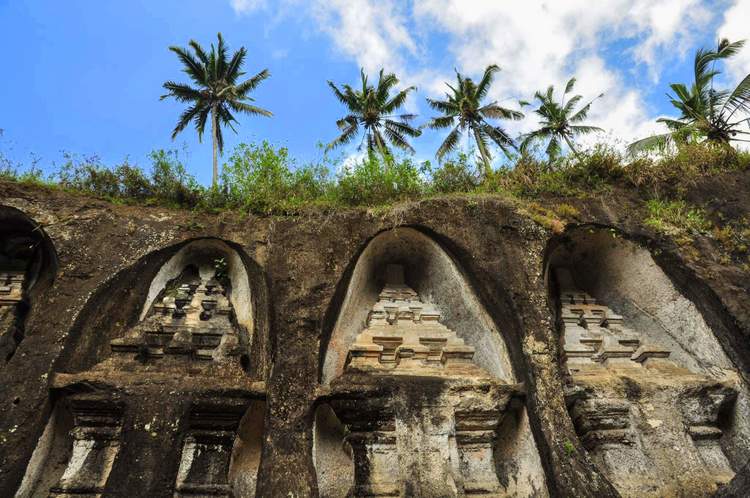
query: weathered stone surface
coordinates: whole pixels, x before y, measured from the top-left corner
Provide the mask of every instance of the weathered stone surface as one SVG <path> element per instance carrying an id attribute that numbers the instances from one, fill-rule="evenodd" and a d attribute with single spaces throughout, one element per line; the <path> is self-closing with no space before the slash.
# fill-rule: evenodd
<path id="1" fill-rule="evenodd" d="M 744 408 L 735 402 L 748 396 L 747 385 L 720 350 L 711 331 L 698 313 L 692 312 L 690 303 L 672 289 L 667 281 L 657 274 L 641 285 L 650 287 L 655 298 L 672 292 L 674 302 L 666 305 L 683 311 L 680 319 L 662 311 L 648 312 L 648 307 L 666 306 L 643 295 L 642 301 L 624 296 L 630 285 L 627 277 L 615 277 L 619 268 L 629 264 L 621 259 L 629 242 L 605 240 L 588 234 L 580 238 L 576 250 L 559 249 L 551 256 L 552 280 L 557 286 L 559 316 L 571 414 L 581 441 L 621 494 L 628 496 L 706 495 L 732 480 L 735 468 L 744 465 L 746 454 L 740 450 L 750 434 L 743 420 Z M 587 292 L 580 290 L 582 285 L 622 306 L 629 316 L 618 314 Z M 643 265 L 651 264 L 647 258 L 635 256 L 626 271 L 643 274 Z M 582 254 L 597 251 L 596 258 Z M 617 257 L 616 263 L 607 263 L 613 257 Z M 638 315 L 647 314 L 648 322 Z M 691 336 L 688 342 L 681 335 Z"/>
<path id="2" fill-rule="evenodd" d="M 349 345 L 333 334 L 350 283 L 358 278 L 354 266 L 379 234 L 409 227 L 445 253 L 458 271 L 446 279 L 442 274 L 424 285 L 442 297 L 438 307 L 445 325 L 475 349 L 473 361 L 498 380 L 491 389 L 516 389 L 504 409 L 456 408 L 451 400 L 461 396 L 445 378 L 435 385 L 410 381 L 377 386 L 392 401 L 396 447 L 419 448 L 426 446 L 418 468 L 442 468 L 447 460 L 439 449 L 451 423 L 457 428 L 455 487 L 491 493 L 497 485 L 488 471 L 485 423 L 497 427 L 493 459 L 500 489 L 511 489 L 516 476 L 533 474 L 527 463 L 537 457 L 544 471 L 544 489 L 533 489 L 530 480 L 516 486 L 518 496 L 617 496 L 617 481 L 606 470 L 606 461 L 631 461 L 614 449 L 599 457 L 598 450 L 586 450 L 568 413 L 561 346 L 555 324 L 555 296 L 550 294 L 544 276 L 550 253 L 566 237 L 575 244 L 572 231 L 555 237 L 499 198 L 440 198 L 402 206 L 380 216 L 361 210 L 306 214 L 294 217 L 219 216 L 162 209 L 120 206 L 58 191 L 49 191 L 0 182 L 0 204 L 19 210 L 41 226 L 59 259 L 50 285 L 35 285 L 24 320 L 24 336 L 5 366 L 0 390 L 0 496 L 13 496 L 30 467 L 40 460 L 31 456 L 49 440 L 48 450 L 54 454 L 57 440 L 72 443 L 68 432 L 75 426 L 68 401 L 79 395 L 111 400 L 120 406 L 120 444 L 105 483 L 105 494 L 125 490 L 134 496 L 174 496 L 186 441 L 195 430 L 191 416 L 197 403 L 219 405 L 226 399 L 241 399 L 248 411 L 263 402 L 264 424 L 253 422 L 245 432 L 242 423 L 233 429 L 235 442 L 245 433 L 249 445 L 246 467 L 229 456 L 227 484 L 241 489 L 237 475 L 257 468 L 256 481 L 248 477 L 244 496 L 318 496 L 313 428 L 319 406 L 334 406 L 363 392 L 355 381 L 334 386 L 324 375 L 326 344 L 340 346 L 342 371 Z M 228 362 L 191 358 L 181 363 L 150 357 L 149 369 L 134 359 L 129 369 L 94 369 L 111 358 L 111 342 L 126 335 L 138 323 L 159 270 L 188 242 L 208 238 L 224 242 L 234 249 L 247 271 L 253 335 L 239 356 L 231 356 Z M 588 292 L 628 320 L 628 303 L 636 303 L 661 321 L 698 312 L 719 348 L 704 348 L 703 363 L 717 351 L 726 356 L 722 369 L 736 370 L 742 383 L 750 371 L 750 279 L 743 269 L 723 262 L 713 241 L 700 238 L 694 249 L 701 257 L 688 257 L 688 253 L 638 226 L 628 191 L 615 191 L 617 197 L 574 201 L 588 230 L 631 240 L 652 255 L 654 266 L 693 307 L 659 293 L 660 306 L 649 308 L 636 297 L 632 283 L 618 276 L 623 305 Z M 602 400 L 610 417 L 590 423 L 591 431 L 630 430 L 641 438 L 622 450 L 660 447 L 665 436 L 696 450 L 685 462 L 671 462 L 671 475 L 678 475 L 682 465 L 722 465 L 714 446 L 701 450 L 704 442 L 711 442 L 718 427 L 722 439 L 741 440 L 741 435 L 725 429 L 721 406 L 729 406 L 732 386 L 682 364 L 672 344 L 656 343 L 672 351 L 667 359 L 640 351 L 636 358 L 611 357 L 617 371 L 619 361 L 628 361 L 628 372 L 589 375 L 578 399 Z M 729 405 L 718 402 L 718 419 L 708 410 L 700 419 L 684 419 L 686 400 L 725 396 Z M 709 484 L 703 474 L 692 479 L 687 469 L 666 495 Z M 750 206 L 741 197 L 716 206 L 735 217 L 750 215 Z M 413 237 L 402 252 L 407 264 L 419 263 L 422 242 Z M 725 184 L 703 185 L 691 195 L 725 199 Z M 741 445 L 720 446 L 735 473 L 743 453 Z M 481 348 L 473 331 L 484 328 L 503 341 L 503 347 L 486 341 Z M 460 291 L 438 292 L 460 277 L 474 297 L 463 298 Z M 479 303 L 485 317 L 463 331 L 459 324 L 471 319 L 472 303 Z M 622 423 L 622 405 L 609 400 L 625 400 L 631 415 L 629 429 L 604 428 Z M 441 496 L 424 478 L 411 496 Z M 395 424 L 398 412 L 423 425 L 419 432 Z M 747 193 L 750 175 L 726 180 Z M 654 416 L 648 405 L 672 408 L 664 417 Z M 414 287 L 421 300 L 434 304 L 432 293 Z M 514 439 L 526 426 L 532 441 Z M 509 463 L 498 457 L 504 454 L 524 455 Z M 352 338 L 364 330 L 364 320 L 358 320 Z M 656 460 L 666 465 L 670 453 L 661 453 Z M 639 332 L 646 318 L 628 326 Z M 430 407 L 430 392 L 441 408 Z M 244 443 L 232 443 L 231 456 Z M 442 256 L 420 258 L 429 264 Z M 373 386 L 368 385 L 366 399 L 372 399 Z M 473 390 L 484 384 L 478 381 L 468 384 Z M 477 477 L 460 483 L 463 474 Z M 377 300 L 362 306 L 366 313 Z M 644 282 L 656 281 L 646 272 Z"/>

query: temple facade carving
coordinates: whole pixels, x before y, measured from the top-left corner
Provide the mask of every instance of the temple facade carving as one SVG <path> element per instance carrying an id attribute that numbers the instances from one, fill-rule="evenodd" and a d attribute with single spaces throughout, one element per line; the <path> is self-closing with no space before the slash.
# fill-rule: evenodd
<path id="1" fill-rule="evenodd" d="M 192 360 L 217 360 L 240 355 L 240 337 L 233 308 L 227 296 L 229 282 L 221 277 L 217 278 L 217 266 L 222 262 L 218 258 L 212 267 L 208 265 L 197 269 L 193 266 L 186 267 L 178 278 L 170 283 L 162 292 L 145 319 L 131 329 L 125 337 L 111 340 L 112 354 L 121 358 L 136 357 L 143 361 L 168 357 L 180 357 Z"/>
<path id="2" fill-rule="evenodd" d="M 250 291 L 246 269 L 239 256 L 220 241 L 200 240 L 184 246 L 163 263 L 139 300 L 143 304 L 140 310 L 134 306 L 130 312 L 138 318 L 118 336 L 106 341 L 107 351 L 97 352 L 99 360 L 88 369 L 56 372 L 52 384 L 57 400 L 49 426 L 37 445 L 19 497 L 40 497 L 107 496 L 133 478 L 125 467 L 133 455 L 123 455 L 123 437 L 135 438 L 140 444 L 165 435 L 169 441 L 178 427 L 182 436 L 174 443 L 179 449 L 179 461 L 157 462 L 173 473 L 174 497 L 252 497 L 255 493 L 255 477 L 260 459 L 263 412 L 254 410 L 251 417 L 243 417 L 257 401 L 263 403 L 265 383 L 250 377 L 249 357 L 253 323 Z M 53 462 L 67 461 L 54 480 L 50 478 Z M 22 294 L 15 286 L 7 294 L 19 298 Z M 143 413 L 151 413 L 150 418 L 138 421 Z M 122 401 L 122 392 L 129 393 L 128 402 Z M 169 399 L 181 401 L 179 405 L 171 406 Z"/>
<path id="3" fill-rule="evenodd" d="M 190 411 L 188 432 L 183 441 L 180 463 L 175 486 L 175 497 L 191 497 L 214 496 L 230 498 L 234 496 L 229 478 L 230 462 L 240 420 L 248 406 L 244 400 L 225 399 L 220 402 L 194 404 Z"/>
<path id="4" fill-rule="evenodd" d="M 69 434 L 72 440 L 72 447 L 66 467 L 58 483 L 51 488 L 49 495 L 53 497 L 88 496 L 101 496 L 104 492 L 106 483 L 120 449 L 122 434 L 122 406 L 107 399 L 93 398 L 82 396 L 71 396 L 68 400 L 72 414 L 74 425 Z"/>
<path id="5" fill-rule="evenodd" d="M 28 295 L 27 291 L 32 279 L 30 274 L 34 271 L 33 267 L 35 262 L 34 254 L 38 241 L 27 235 L 20 233 L 11 233 L 0 237 L 0 361 L 7 362 L 15 352 L 18 345 L 24 337 L 24 328 L 23 321 L 25 312 L 28 307 Z"/>
<path id="6" fill-rule="evenodd" d="M 423 303 L 416 292 L 405 284 L 403 267 L 399 265 L 388 265 L 385 285 L 367 318 L 367 328 L 358 336 L 348 351 L 347 370 L 366 370 L 374 374 L 404 375 L 413 374 L 447 376 L 462 374 L 477 376 L 487 376 L 472 360 L 476 349 L 468 345 L 454 332 L 440 322 L 440 313 L 434 305 Z"/>
<path id="7" fill-rule="evenodd" d="M 459 334 L 443 323 L 441 311 L 435 304 L 424 301 L 406 281 L 404 264 L 386 264 L 381 268 L 383 285 L 368 313 L 365 326 L 350 345 L 343 373 L 331 382 L 331 408 L 345 429 L 342 443 L 348 450 L 353 468 L 352 482 L 341 484 L 325 496 L 478 496 L 532 495 L 529 489 L 509 489 L 502 484 L 498 472 L 498 459 L 513 460 L 517 455 L 503 453 L 497 446 L 498 432 L 505 417 L 516 417 L 523 406 L 523 389 L 521 385 L 494 376 L 474 361 L 475 351 Z M 536 490 L 536 496 L 544 495 L 545 490 Z"/>
<path id="8" fill-rule="evenodd" d="M 7 374 L 22 360 L 54 357 L 53 363 L 26 379 L 17 374 L 9 387 L 22 385 L 32 402 L 17 395 L 4 407 L 19 423 L 0 432 L 0 446 L 17 431 L 29 433 L 25 460 L 16 459 L 11 495 L 20 498 L 88 498 L 114 495 L 245 498 L 274 495 L 276 486 L 298 496 L 343 497 L 549 497 L 568 485 L 592 495 L 579 476 L 596 482 L 590 489 L 616 490 L 623 497 L 709 496 L 740 473 L 750 453 L 750 405 L 745 381 L 714 332 L 715 316 L 703 313 L 651 259 L 606 232 L 603 238 L 567 237 L 548 251 L 542 275 L 515 274 L 507 283 L 502 274 L 478 278 L 458 266 L 472 254 L 416 228 L 398 227 L 375 234 L 348 266 L 314 248 L 300 260 L 326 275 L 298 283 L 308 265 L 267 272 L 234 242 L 210 238 L 184 240 L 126 260 L 128 265 L 93 283 L 85 273 L 70 275 L 39 295 L 43 266 L 38 238 L 0 226 L 0 341 Z M 36 335 L 43 312 L 75 284 L 86 290 L 68 295 L 64 303 L 72 315 L 52 346 Z M 284 260 L 268 257 L 267 239 L 259 240 L 257 257 L 266 265 Z M 484 254 L 484 268 L 497 270 L 503 263 Z M 60 275 L 72 268 L 67 258 Z M 24 338 L 25 312 L 30 333 Z M 0 465 L 0 486 L 7 475 Z M 33 388 L 45 392 L 33 400 Z"/>
<path id="9" fill-rule="evenodd" d="M 724 422 L 738 396 L 737 378 L 724 376 L 720 378 L 690 370 L 672 359 L 671 349 L 629 326 L 625 318 L 578 287 L 570 268 L 558 267 L 554 271 L 558 293 L 564 367 L 570 379 L 567 396 L 571 416 L 582 443 L 600 467 L 624 496 L 662 496 L 685 490 L 703 490 L 710 492 L 731 479 L 735 473 L 721 445 Z"/>

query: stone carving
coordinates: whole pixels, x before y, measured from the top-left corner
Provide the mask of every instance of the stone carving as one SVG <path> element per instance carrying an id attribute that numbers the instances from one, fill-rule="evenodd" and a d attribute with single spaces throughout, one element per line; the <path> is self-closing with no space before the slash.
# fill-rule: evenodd
<path id="1" fill-rule="evenodd" d="M 73 396 L 68 399 L 74 422 L 74 426 L 70 433 L 73 443 L 67 466 L 60 480 L 50 491 L 50 496 L 101 496 L 120 448 L 122 407 L 108 400 Z"/>
<path id="2" fill-rule="evenodd" d="M 573 422 L 584 446 L 590 450 L 598 449 L 605 446 L 620 445 L 633 445 L 635 441 L 635 436 L 631 428 L 630 415 L 630 404 L 626 400 L 601 398 L 585 398 L 575 403 L 572 413 Z"/>
<path id="3" fill-rule="evenodd" d="M 495 468 L 494 453 L 493 453 L 497 427 L 505 414 L 498 410 L 474 410 L 472 411 L 455 411 L 455 434 L 461 476 L 463 481 L 463 489 L 466 494 L 482 496 L 495 496 L 500 493 L 501 487 Z"/>
<path id="4" fill-rule="evenodd" d="M 72 353 L 85 357 L 85 365 L 62 366 L 41 377 L 42 383 L 47 381 L 56 405 L 39 440 L 24 475 L 19 496 L 96 497 L 126 494 L 134 487 L 136 496 L 217 497 L 254 497 L 264 438 L 265 384 L 254 371 L 248 372 L 253 314 L 249 279 L 240 254 L 230 252 L 222 241 L 202 239 L 183 245 L 155 274 L 148 285 L 135 286 L 148 292 L 143 296 L 132 295 L 122 306 L 119 297 L 133 292 L 132 287 L 110 285 L 113 294 L 95 294 L 91 304 L 95 323 L 83 323 L 83 330 L 99 329 L 103 320 L 110 319 L 99 338 Z M 159 475 L 159 482 L 148 488 L 138 486 L 152 475 Z M 17 290 L 0 287 L 0 294 L 19 296 Z M 128 286 L 139 275 L 125 275 L 124 280 Z M 133 465 L 143 467 L 135 475 L 130 469 Z M 102 358 L 107 345 L 112 353 Z M 137 264 L 132 271 L 142 271 L 143 267 Z"/>
<path id="5" fill-rule="evenodd" d="M 400 376 L 384 389 L 382 384 L 360 384 L 356 390 L 349 385 L 346 393 L 331 400 L 331 407 L 348 430 L 345 441 L 351 447 L 354 463 L 354 481 L 349 496 L 501 496 L 505 491 L 497 476 L 495 446 L 498 427 L 505 416 L 520 407 L 511 403 L 512 398 L 519 395 L 517 386 L 499 383 L 463 384 L 454 380 L 436 379 L 431 383 Z M 419 391 L 426 388 L 430 402 L 418 401 Z"/>
<path id="6" fill-rule="evenodd" d="M 202 268 L 200 274 L 184 276 L 163 292 L 161 300 L 153 306 L 151 311 L 144 321 L 135 326 L 125 337 L 111 341 L 111 351 L 117 355 L 137 355 L 142 360 L 167 356 L 180 356 L 198 360 L 210 360 L 228 356 L 240 355 L 239 339 L 233 319 L 233 309 L 227 297 L 227 290 L 217 278 L 213 268 Z"/>
<path id="7" fill-rule="evenodd" d="M 22 324 L 22 317 L 26 304 L 26 288 L 27 272 L 32 262 L 34 242 L 30 237 L 20 236 L 9 236 L 0 241 L 0 360 L 7 361 L 13 354 L 24 335 Z"/>
<path id="8" fill-rule="evenodd" d="M 332 383 L 331 407 L 349 432 L 345 440 L 351 447 L 354 464 L 354 481 L 349 496 L 501 496 L 505 491 L 497 475 L 495 448 L 498 427 L 511 406 L 511 400 L 521 396 L 520 387 L 492 377 L 473 361 L 475 350 L 453 331 L 440 322 L 441 312 L 433 305 L 422 301 L 417 293 L 405 283 L 403 266 L 387 265 L 384 286 L 368 316 L 366 327 L 350 346 L 344 373 Z"/>
<path id="9" fill-rule="evenodd" d="M 25 271 L 13 271 L 7 270 L 5 271 L 0 271 L 0 306 L 15 305 L 23 299 L 23 286 L 25 278 Z"/>
<path id="10" fill-rule="evenodd" d="M 733 471 L 729 462 L 721 447 L 720 442 L 723 432 L 719 426 L 719 420 L 722 414 L 726 413 L 731 404 L 736 400 L 738 392 L 724 385 L 717 383 L 712 385 L 702 386 L 698 388 L 689 389 L 681 393 L 680 406 L 688 433 L 692 439 L 708 472 L 715 476 L 717 482 L 724 483 L 729 482 L 734 475 Z"/>
<path id="11" fill-rule="evenodd" d="M 631 361 L 643 363 L 651 359 L 669 358 L 670 351 L 658 345 L 642 342 L 638 334 L 624 325 L 623 318 L 588 294 L 577 289 L 569 270 L 559 267 L 555 272 L 559 289 L 561 304 L 561 319 L 563 323 L 564 336 L 563 343 L 568 369 L 572 371 L 592 362 L 612 364 L 626 364 Z"/>
<path id="12" fill-rule="evenodd" d="M 228 478 L 230 459 L 238 426 L 247 404 L 244 400 L 223 399 L 220 403 L 197 403 L 192 407 L 190 415 L 190 427 L 184 441 L 178 473 L 175 486 L 175 497 L 194 496 L 215 496 L 231 498 L 232 492 Z"/>
<path id="13" fill-rule="evenodd" d="M 422 302 L 416 292 L 404 283 L 404 268 L 399 265 L 387 265 L 386 283 L 368 317 L 366 329 L 358 335 L 348 354 L 347 368 L 394 375 L 408 374 L 441 375 L 487 375 L 473 363 L 474 348 L 465 344 L 452 330 L 440 323 L 440 313 L 433 305 Z"/>
<path id="14" fill-rule="evenodd" d="M 398 455 L 396 447 L 395 417 L 392 405 L 385 399 L 366 399 L 350 398 L 334 402 L 334 409 L 349 431 L 346 440 L 352 449 L 354 464 L 354 485 L 352 489 L 352 496 L 400 496 L 400 487 L 397 477 L 399 473 L 398 464 Z"/>
<path id="15" fill-rule="evenodd" d="M 714 490 L 718 484 L 728 482 L 734 474 L 719 443 L 723 433 L 718 424 L 722 414 L 727 411 L 738 395 L 732 380 L 720 380 L 692 372 L 671 361 L 669 348 L 643 340 L 643 335 L 627 327 L 623 318 L 588 294 L 577 289 L 570 271 L 558 267 L 555 271 L 559 292 L 565 364 L 572 383 L 567 398 L 572 419 L 582 443 L 623 496 L 661 496 L 679 490 Z"/>

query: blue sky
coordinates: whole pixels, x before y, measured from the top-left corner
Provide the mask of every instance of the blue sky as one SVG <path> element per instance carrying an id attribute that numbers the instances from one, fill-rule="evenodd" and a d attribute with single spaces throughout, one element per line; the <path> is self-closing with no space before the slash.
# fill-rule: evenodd
<path id="1" fill-rule="evenodd" d="M 185 45 L 192 38 L 207 46 L 220 30 L 231 47 L 247 46 L 249 54 L 245 70 L 251 74 L 268 67 L 272 75 L 254 94 L 258 104 L 274 111 L 274 118 L 240 117 L 239 134 L 225 133 L 227 153 L 239 142 L 265 139 L 288 148 L 300 163 L 320 157 L 316 144 L 336 137 L 335 120 L 344 113 L 326 85 L 326 80 L 355 83 L 361 66 L 374 73 L 381 66 L 398 74 L 404 85 L 418 85 L 419 91 L 407 105 L 425 121 L 431 114 L 424 103 L 424 96 L 441 97 L 445 81 L 453 78 L 453 68 L 477 77 L 488 63 L 498 63 L 502 68 L 491 97 L 511 106 L 550 84 L 562 86 L 570 76 L 578 76 L 578 92 L 590 98 L 604 91 L 605 97 L 594 104 L 590 122 L 609 131 L 596 139 L 622 143 L 657 130 L 654 119 L 671 111 L 664 95 L 671 81 L 689 81 L 692 54 L 699 46 L 712 46 L 719 36 L 750 38 L 750 0 L 642 0 L 517 2 L 468 0 L 424 0 L 409 2 L 390 0 L 220 0 L 38 1 L 0 0 L 0 41 L 5 65 L 0 83 L 3 104 L 0 113 L 0 151 L 12 160 L 27 163 L 33 153 L 44 170 L 61 161 L 63 151 L 84 155 L 97 154 L 109 165 L 128 159 L 147 167 L 149 151 L 160 148 L 185 148 L 187 168 L 206 184 L 210 179 L 211 152 L 208 135 L 201 145 L 191 128 L 172 141 L 169 135 L 183 107 L 175 102 L 159 101 L 164 80 L 187 81 L 168 45 Z M 724 69 L 728 84 L 750 71 L 750 46 Z M 443 135 L 431 131 L 415 142 L 418 159 L 431 158 Z M 508 126 L 512 133 L 527 131 L 535 124 L 533 118 Z M 357 155 L 352 146 L 340 154 Z"/>

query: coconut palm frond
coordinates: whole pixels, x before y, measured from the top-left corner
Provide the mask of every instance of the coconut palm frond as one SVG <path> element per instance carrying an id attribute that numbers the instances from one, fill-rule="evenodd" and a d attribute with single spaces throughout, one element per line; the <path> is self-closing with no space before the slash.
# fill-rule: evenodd
<path id="1" fill-rule="evenodd" d="M 172 140 L 185 129 L 190 122 L 194 122 L 199 139 L 202 140 L 206 125 L 210 118 L 214 150 L 213 173 L 213 185 L 216 186 L 218 179 L 218 163 L 215 152 L 222 153 L 224 145 L 222 127 L 228 127 L 236 133 L 235 125 L 237 121 L 232 112 L 264 116 L 272 116 L 271 112 L 252 104 L 253 100 L 248 94 L 257 88 L 260 82 L 268 78 L 270 74 L 265 69 L 242 83 L 235 83 L 243 75 L 242 68 L 246 59 L 247 51 L 243 46 L 228 59 L 228 48 L 220 32 L 217 36 L 217 43 L 207 52 L 196 40 L 190 40 L 189 48 L 169 47 L 177 56 L 183 66 L 183 70 L 197 87 L 171 81 L 164 82 L 163 86 L 167 92 L 161 99 L 172 98 L 180 103 L 193 103 L 180 117 L 172 133 Z"/>
<path id="2" fill-rule="evenodd" d="M 404 150 L 413 151 L 407 137 L 418 137 L 422 131 L 408 124 L 415 116 L 411 114 L 396 114 L 404 105 L 410 93 L 414 91 L 416 87 L 408 87 L 393 94 L 393 90 L 400 82 L 394 73 L 386 73 L 380 69 L 376 86 L 370 85 L 368 77 L 363 68 L 360 72 L 361 88 L 356 90 L 348 85 L 338 86 L 329 80 L 328 84 L 338 101 L 348 109 L 348 115 L 337 121 L 337 125 L 342 132 L 340 136 L 328 144 L 327 150 L 350 143 L 360 131 L 364 131 L 362 143 L 366 143 L 369 152 L 389 153 L 388 144 Z"/>
<path id="3" fill-rule="evenodd" d="M 522 112 L 500 106 L 497 102 L 483 103 L 484 98 L 488 95 L 496 73 L 501 69 L 495 65 L 490 65 L 485 70 L 482 77 L 478 83 L 456 71 L 456 84 L 445 83 L 449 90 L 444 100 L 427 99 L 428 105 L 440 114 L 427 122 L 423 127 L 435 129 L 454 128 L 437 149 L 436 156 L 440 161 L 447 154 L 456 149 L 463 133 L 467 133 L 479 149 L 486 176 L 491 173 L 491 145 L 498 146 L 507 157 L 515 146 L 512 138 L 501 128 L 491 125 L 486 119 L 509 120 L 519 120 L 525 116 Z"/>

